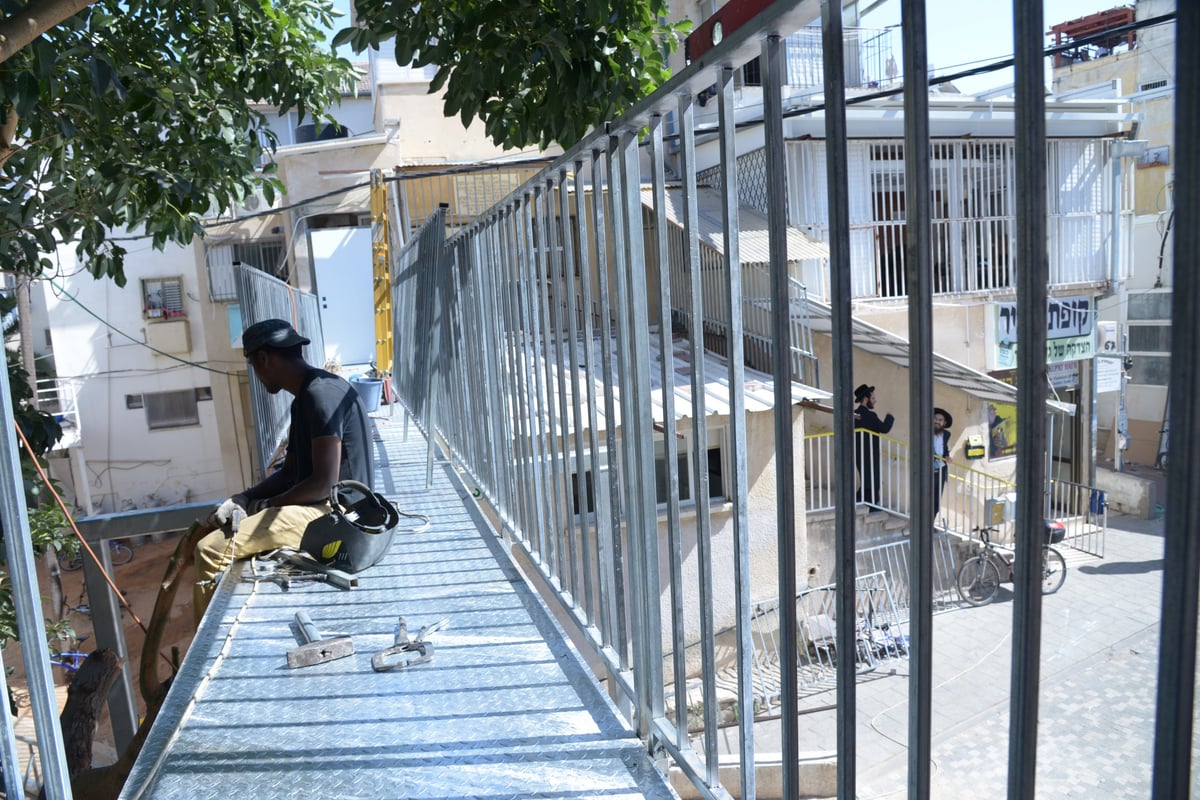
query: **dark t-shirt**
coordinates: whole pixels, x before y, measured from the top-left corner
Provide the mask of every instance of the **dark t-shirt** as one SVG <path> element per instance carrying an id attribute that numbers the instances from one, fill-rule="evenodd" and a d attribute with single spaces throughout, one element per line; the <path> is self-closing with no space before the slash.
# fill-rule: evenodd
<path id="1" fill-rule="evenodd" d="M 373 488 L 373 459 L 371 429 L 366 410 L 356 390 L 344 379 L 324 370 L 313 368 L 291 407 L 291 425 L 289 433 L 289 452 L 294 453 L 295 461 L 292 482 L 296 483 L 313 472 L 312 451 L 312 439 L 324 436 L 338 436 L 341 440 L 341 463 L 339 469 L 339 480 L 354 480 Z"/>

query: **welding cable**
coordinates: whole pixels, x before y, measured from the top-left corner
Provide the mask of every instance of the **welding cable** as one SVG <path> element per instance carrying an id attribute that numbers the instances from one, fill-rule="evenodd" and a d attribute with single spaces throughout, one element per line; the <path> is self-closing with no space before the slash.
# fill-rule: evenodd
<path id="1" fill-rule="evenodd" d="M 102 575 L 121 603 L 144 633 L 148 632 L 146 626 L 140 619 L 116 584 L 78 528 L 73 517 L 62 498 L 53 486 L 22 430 L 18 421 L 14 420 L 14 425 L 20 438 L 41 478 L 42 482 L 51 493 L 65 516 L 80 544 L 99 569 Z"/>
<path id="2" fill-rule="evenodd" d="M 407 512 L 397 508 L 397 513 L 401 516 L 413 519 L 419 519 L 424 520 L 423 524 L 411 529 L 397 529 L 397 533 L 415 533 L 422 532 L 430 527 L 430 519 L 428 515 L 414 512 Z"/>

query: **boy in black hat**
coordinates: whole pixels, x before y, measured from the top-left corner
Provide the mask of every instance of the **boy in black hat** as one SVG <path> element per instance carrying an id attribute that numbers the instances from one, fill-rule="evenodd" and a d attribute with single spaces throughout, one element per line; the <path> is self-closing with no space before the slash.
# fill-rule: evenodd
<path id="1" fill-rule="evenodd" d="M 372 438 L 368 414 L 356 390 L 343 378 L 309 365 L 303 358 L 302 347 L 311 342 L 284 320 L 270 319 L 253 324 L 242 333 L 243 351 L 252 371 L 270 394 L 285 390 L 295 398 L 291 406 L 287 451 L 282 468 L 269 474 L 261 482 L 224 501 L 207 520 L 215 530 L 200 541 L 195 550 L 194 618 L 198 624 L 214 592 L 218 576 L 231 562 L 282 547 L 298 548 L 308 523 L 332 511 L 329 501 L 333 485 L 342 480 L 353 480 L 372 488 L 373 478 Z"/>
<path id="2" fill-rule="evenodd" d="M 856 445 L 855 450 L 856 467 L 860 477 L 860 488 L 857 495 L 857 500 L 879 508 L 879 502 L 881 465 L 880 460 L 880 446 L 878 436 L 869 434 L 886 434 L 893 428 L 894 418 L 890 412 L 881 420 L 874 410 L 876 403 L 874 386 L 860 384 L 855 391 L 855 400 L 858 405 L 855 410 Z"/>

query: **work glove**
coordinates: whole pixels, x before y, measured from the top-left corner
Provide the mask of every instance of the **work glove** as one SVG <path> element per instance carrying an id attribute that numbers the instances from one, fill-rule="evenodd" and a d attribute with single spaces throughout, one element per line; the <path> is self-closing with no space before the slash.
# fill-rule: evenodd
<path id="1" fill-rule="evenodd" d="M 235 533 L 242 522 L 248 514 L 248 507 L 252 503 L 245 495 L 239 493 L 223 501 L 210 516 L 209 522 L 216 527 L 225 528 L 229 534 Z"/>

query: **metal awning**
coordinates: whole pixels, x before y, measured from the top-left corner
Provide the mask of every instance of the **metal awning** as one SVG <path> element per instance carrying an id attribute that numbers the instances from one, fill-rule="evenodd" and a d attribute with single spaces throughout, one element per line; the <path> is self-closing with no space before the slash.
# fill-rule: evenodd
<path id="1" fill-rule="evenodd" d="M 738 209 L 738 245 L 742 264 L 770 263 L 767 216 L 752 208 L 742 205 Z M 698 189 L 697 196 L 698 237 L 701 243 L 724 255 L 723 205 L 721 192 L 713 189 Z M 789 261 L 829 258 L 828 244 L 810 238 L 796 228 L 787 227 L 787 249 Z M 683 191 L 679 189 L 666 189 L 664 212 L 668 221 L 677 227 L 683 229 Z M 640 195 L 645 208 L 653 210 L 653 190 L 644 187 Z"/>
<path id="2" fill-rule="evenodd" d="M 1017 388 L 944 356 L 933 353 L 933 381 L 961 390 L 969 395 L 989 401 L 1011 404 L 1017 403 Z M 886 359 L 907 369 L 910 365 L 908 340 L 859 319 L 851 319 L 853 343 L 855 347 Z M 832 335 L 831 307 L 809 298 L 812 331 Z M 1074 413 L 1074 405 L 1049 399 L 1046 404 L 1053 410 L 1068 413 Z"/>
<path id="3" fill-rule="evenodd" d="M 590 378 L 594 395 L 598 399 L 596 413 L 598 431 L 621 426 L 623 402 L 621 398 L 617 340 L 613 337 L 608 343 L 612 374 L 606 383 L 601 367 L 605 340 L 596 336 L 590 343 L 593 372 Z M 568 387 L 568 396 L 562 399 L 570 409 L 577 400 L 584 404 L 588 395 L 588 377 L 582 370 L 562 369 L 559 364 L 585 364 L 584 342 L 560 345 L 559 363 L 550 364 L 548 370 L 559 376 L 550 383 L 553 393 L 550 403 L 558 410 L 560 387 Z M 675 421 L 695 418 L 691 383 L 693 370 L 689 344 L 686 338 L 677 336 L 673 339 L 669 373 L 672 377 L 672 392 Z M 729 366 L 726 358 L 706 350 L 703 357 L 704 381 L 704 410 L 707 415 L 729 416 L 731 408 Z M 775 381 L 772 375 L 746 367 L 742 394 L 746 411 L 750 413 L 772 410 L 775 405 Z M 653 421 L 659 425 L 665 424 L 664 397 L 662 382 L 662 350 L 656 333 L 652 332 L 649 344 L 649 364 Z M 832 397 L 830 392 L 792 381 L 791 398 L 793 404 L 829 402 Z M 535 347 L 522 349 L 519 370 L 545 369 L 543 351 Z M 571 435 L 574 431 L 573 415 L 569 413 L 566 420 L 556 419 L 557 435 Z M 614 415 L 611 420 L 607 417 L 603 400 L 606 392 L 612 393 Z"/>

